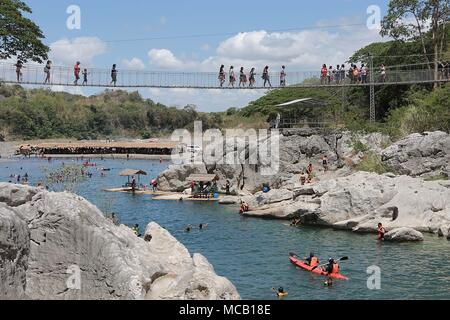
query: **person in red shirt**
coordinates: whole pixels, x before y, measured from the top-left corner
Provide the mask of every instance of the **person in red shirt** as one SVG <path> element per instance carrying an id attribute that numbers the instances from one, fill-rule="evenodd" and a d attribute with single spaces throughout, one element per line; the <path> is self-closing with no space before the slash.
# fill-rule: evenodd
<path id="1" fill-rule="evenodd" d="M 78 62 L 77 62 L 74 67 L 74 76 L 75 78 L 74 85 L 78 85 L 78 81 L 80 78 L 80 71 L 81 69 L 80 64 L 82 63 Z"/>
<path id="2" fill-rule="evenodd" d="M 381 222 L 380 224 L 379 222 L 377 230 L 378 236 L 378 238 L 377 238 L 379 241 L 384 240 L 384 237 L 386 233 L 386 231 Z"/>
<path id="3" fill-rule="evenodd" d="M 322 85 L 326 84 L 328 74 L 328 70 L 326 64 L 323 64 L 323 65 L 321 69 L 321 83 Z"/>

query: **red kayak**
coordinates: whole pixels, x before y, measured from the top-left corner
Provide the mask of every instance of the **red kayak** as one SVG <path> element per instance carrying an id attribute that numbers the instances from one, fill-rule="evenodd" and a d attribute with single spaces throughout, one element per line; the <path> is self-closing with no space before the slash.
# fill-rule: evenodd
<path id="1" fill-rule="evenodd" d="M 349 280 L 349 278 L 341 274 L 337 273 L 333 273 L 329 275 L 321 269 L 319 268 L 312 270 L 313 268 L 305 263 L 305 262 L 295 257 L 291 256 L 290 256 L 289 260 L 290 258 L 291 263 L 298 267 L 310 272 L 320 275 L 324 276 L 328 276 L 335 279 L 348 280 Z"/>

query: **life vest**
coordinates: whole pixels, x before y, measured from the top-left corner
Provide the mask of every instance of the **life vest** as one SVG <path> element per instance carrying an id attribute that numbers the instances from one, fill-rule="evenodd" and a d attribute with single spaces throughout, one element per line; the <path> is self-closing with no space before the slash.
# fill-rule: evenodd
<path id="1" fill-rule="evenodd" d="M 333 266 L 332 273 L 334 274 L 338 274 L 339 272 L 339 265 L 338 263 L 334 263 Z"/>
<path id="2" fill-rule="evenodd" d="M 313 267 L 314 267 L 318 266 L 319 262 L 318 258 L 316 257 L 312 257 L 311 259 L 310 266 Z"/>

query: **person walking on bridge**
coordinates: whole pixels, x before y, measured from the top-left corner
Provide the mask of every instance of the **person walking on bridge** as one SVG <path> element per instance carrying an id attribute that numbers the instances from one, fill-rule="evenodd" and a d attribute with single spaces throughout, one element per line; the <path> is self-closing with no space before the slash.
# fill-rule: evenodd
<path id="1" fill-rule="evenodd" d="M 19 59 L 15 65 L 14 65 L 16 68 L 17 82 L 19 83 L 21 82 L 23 77 L 22 68 L 26 68 L 23 66 L 23 62 L 20 60 Z"/>
<path id="2" fill-rule="evenodd" d="M 264 80 L 264 85 L 262 86 L 266 87 L 267 82 L 268 83 L 271 89 L 272 87 L 270 80 L 269 67 L 270 66 L 266 66 L 263 71 L 262 79 Z"/>
<path id="3" fill-rule="evenodd" d="M 111 71 L 111 77 L 112 81 L 111 81 L 110 85 L 112 85 L 116 86 L 117 82 L 117 74 L 118 72 L 116 68 L 116 64 L 113 64 Z"/>
<path id="4" fill-rule="evenodd" d="M 78 85 L 78 81 L 80 78 L 80 71 L 81 69 L 80 64 L 81 64 L 79 61 L 75 64 L 74 69 L 74 76 L 75 78 L 74 85 Z"/>
<path id="5" fill-rule="evenodd" d="M 253 87 L 256 81 L 255 77 L 256 75 L 255 68 L 252 68 L 249 75 L 249 87 Z"/>
<path id="6" fill-rule="evenodd" d="M 326 83 L 328 70 L 327 69 L 326 63 L 325 65 L 324 63 L 321 69 L 321 77 L 320 75 L 321 81 L 321 85 L 327 84 Z"/>
<path id="7" fill-rule="evenodd" d="M 232 66 L 231 66 L 229 72 L 229 87 L 234 87 L 234 85 L 236 81 L 236 79 L 234 71 L 234 67 Z"/>
<path id="8" fill-rule="evenodd" d="M 50 84 L 51 68 L 51 64 L 53 63 L 49 60 L 48 60 L 45 67 L 44 68 L 44 72 L 46 75 L 46 77 L 44 81 L 44 84 Z"/>
<path id="9" fill-rule="evenodd" d="M 386 82 L 387 79 L 386 68 L 383 63 L 381 66 L 380 72 L 381 74 L 381 82 L 384 82 L 382 83 Z"/>
<path id="10" fill-rule="evenodd" d="M 225 82 L 226 74 L 225 76 L 224 67 L 226 66 L 222 65 L 221 65 L 218 78 L 220 82 L 220 87 L 223 87 L 223 85 Z"/>
<path id="11" fill-rule="evenodd" d="M 280 73 L 280 87 L 285 87 L 286 85 L 286 77 L 285 66 L 282 66 L 282 69 Z"/>
<path id="12" fill-rule="evenodd" d="M 239 86 L 240 88 L 242 84 L 242 87 L 245 87 L 247 82 L 247 77 L 244 71 L 244 67 L 241 67 L 240 72 L 240 79 Z"/>

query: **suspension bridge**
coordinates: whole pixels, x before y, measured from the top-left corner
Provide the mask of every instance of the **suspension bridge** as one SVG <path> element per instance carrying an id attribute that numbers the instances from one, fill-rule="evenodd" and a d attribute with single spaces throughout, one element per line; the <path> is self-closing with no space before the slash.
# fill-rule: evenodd
<path id="1" fill-rule="evenodd" d="M 382 86 L 404 85 L 442 83 L 450 81 L 449 72 L 439 72 L 439 76 L 436 80 L 434 71 L 430 68 L 416 68 L 408 69 L 387 67 L 385 76 L 375 69 L 372 62 L 369 67 L 369 72 L 364 80 L 358 81 L 347 76 L 348 70 L 338 75 L 333 73 L 330 77 L 321 77 L 320 71 L 286 72 L 286 85 L 281 84 L 280 73 L 269 73 L 270 84 L 263 79 L 261 74 L 255 74 L 255 84 L 240 83 L 240 72 L 235 72 L 236 81 L 233 86 L 229 82 L 228 73 L 224 82 L 221 86 L 218 73 L 204 72 L 163 72 L 128 70 L 118 70 L 116 83 L 111 82 L 111 69 L 87 68 L 87 81 L 84 81 L 84 76 L 80 73 L 80 78 L 76 84 L 73 68 L 62 66 L 52 66 L 50 73 L 50 81 L 45 83 L 46 74 L 43 65 L 33 64 L 23 65 L 19 73 L 15 63 L 0 62 L 0 83 L 40 86 L 48 86 L 114 88 L 142 88 L 228 90 L 251 90 L 293 88 L 331 88 L 370 87 L 370 108 L 371 120 L 375 122 L 375 87 Z M 248 80 L 248 73 L 245 74 Z"/>

